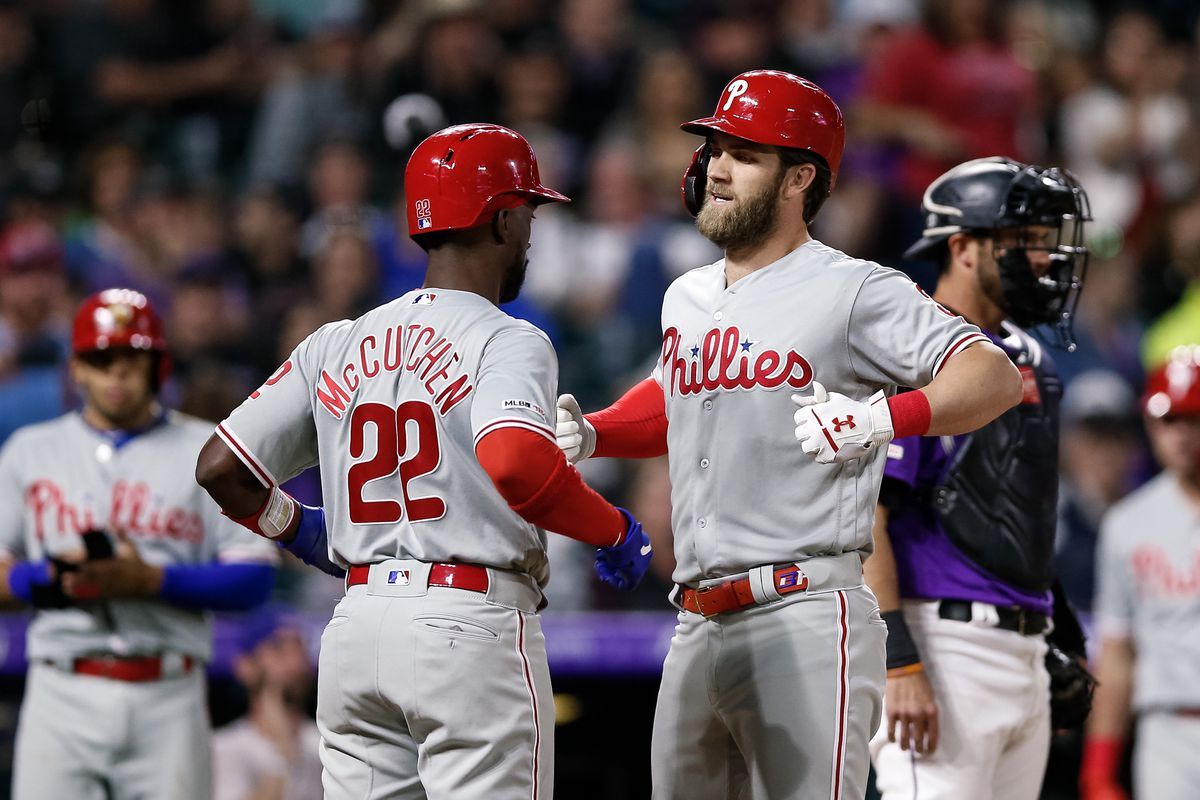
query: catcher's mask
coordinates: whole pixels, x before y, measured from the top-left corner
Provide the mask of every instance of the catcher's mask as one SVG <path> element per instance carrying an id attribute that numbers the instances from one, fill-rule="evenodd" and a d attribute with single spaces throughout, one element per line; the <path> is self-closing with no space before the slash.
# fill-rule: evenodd
<path id="1" fill-rule="evenodd" d="M 1074 351 L 1073 316 L 1084 282 L 1089 254 L 1084 242 L 1084 226 L 1091 218 L 1087 195 L 1075 176 L 1065 169 L 1036 167 L 1001 157 L 991 157 L 964 162 L 945 173 L 928 186 L 921 205 L 926 215 L 925 234 L 904 253 L 906 259 L 944 260 L 948 238 L 958 232 L 993 238 L 994 256 L 998 264 L 1004 311 L 1012 321 L 1024 328 L 1044 324 L 1053 325 L 1060 346 Z M 1029 256 L 1037 251 L 1047 254 L 1049 269 L 1042 276 L 1035 275 Z M 1034 235 L 1037 225 L 1049 229 L 1049 237 Z M 1010 234 L 1002 245 L 997 235 L 1003 232 Z"/>

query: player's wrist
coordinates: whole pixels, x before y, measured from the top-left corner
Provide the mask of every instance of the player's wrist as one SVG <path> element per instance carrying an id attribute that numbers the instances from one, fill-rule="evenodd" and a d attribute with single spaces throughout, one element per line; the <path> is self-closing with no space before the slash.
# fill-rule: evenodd
<path id="1" fill-rule="evenodd" d="M 11 596 L 26 603 L 33 603 L 34 586 L 48 586 L 54 579 L 50 563 L 46 561 L 21 561 L 11 564 L 7 576 L 7 584 Z"/>
<path id="2" fill-rule="evenodd" d="M 908 670 L 899 674 L 911 674 L 919 670 L 911 668 L 915 665 L 920 666 L 921 658 L 902 611 L 898 609 L 880 613 L 887 625 L 886 656 L 886 666 L 889 676 L 895 671 Z"/>
<path id="3" fill-rule="evenodd" d="M 1099 736 L 1101 737 L 1090 737 L 1085 741 L 1080 772 L 1080 786 L 1112 783 L 1117 780 L 1124 754 L 1124 741 L 1119 737 Z"/>
<path id="4" fill-rule="evenodd" d="M 928 398 L 922 390 L 916 390 L 892 396 L 887 402 L 895 439 L 910 436 L 923 436 L 930 430 L 932 413 Z"/>
<path id="5" fill-rule="evenodd" d="M 237 517 L 222 511 L 232 520 L 256 534 L 275 541 L 288 541 L 287 537 L 294 536 L 300 504 L 297 500 L 277 486 L 272 486 L 259 509 L 246 517 Z"/>
<path id="6" fill-rule="evenodd" d="M 160 596 L 165 579 L 165 571 L 163 567 L 149 564 L 144 565 L 142 580 L 142 592 L 145 597 L 156 597 Z"/>

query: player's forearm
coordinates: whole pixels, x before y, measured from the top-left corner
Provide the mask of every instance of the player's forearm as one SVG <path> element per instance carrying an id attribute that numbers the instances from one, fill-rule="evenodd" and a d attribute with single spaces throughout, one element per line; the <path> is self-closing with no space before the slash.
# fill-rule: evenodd
<path id="1" fill-rule="evenodd" d="M 1102 645 L 1097 674 L 1097 685 L 1093 708 L 1088 720 L 1087 733 L 1089 739 L 1110 740 L 1120 740 L 1125 738 L 1131 719 L 1131 704 L 1135 656 L 1129 639 L 1106 638 Z"/>
<path id="2" fill-rule="evenodd" d="M 1022 395 L 1022 379 L 1017 369 L 1000 349 L 989 343 L 980 342 L 969 347 L 949 359 L 934 379 L 921 390 L 929 402 L 930 412 L 930 424 L 926 435 L 934 436 L 963 434 L 980 428 L 1020 402 Z"/>
<path id="3" fill-rule="evenodd" d="M 863 568 L 865 581 L 878 600 L 881 612 L 898 610 L 901 603 L 898 578 L 894 556 L 887 528 L 888 509 L 880 503 L 877 505 L 873 533 L 874 547 L 872 555 L 865 562 Z"/>
<path id="4" fill-rule="evenodd" d="M 237 457 L 215 432 L 203 447 L 198 458 L 195 473 L 197 481 L 229 517 L 236 519 L 249 517 L 263 507 L 271 492 Z"/>
<path id="5" fill-rule="evenodd" d="M 240 611 L 248 610 L 265 602 L 274 586 L 275 567 L 264 564 L 238 563 L 214 564 L 188 564 L 170 565 L 164 568 L 159 598 L 174 605 L 195 610 Z"/>
<path id="6" fill-rule="evenodd" d="M 599 547 L 611 546 L 621 541 L 626 529 L 625 519 L 618 510 L 585 483 L 576 469 L 570 465 L 555 444 L 539 434 L 517 428 L 503 428 L 484 435 L 476 447 L 477 458 L 499 493 L 516 513 L 529 522 L 547 530 Z"/>
<path id="7" fill-rule="evenodd" d="M 649 378 L 637 384 L 608 408 L 584 416 L 596 429 L 596 446 L 592 457 L 647 458 L 661 456 L 667 452 L 667 421 L 663 388 L 654 380 Z"/>

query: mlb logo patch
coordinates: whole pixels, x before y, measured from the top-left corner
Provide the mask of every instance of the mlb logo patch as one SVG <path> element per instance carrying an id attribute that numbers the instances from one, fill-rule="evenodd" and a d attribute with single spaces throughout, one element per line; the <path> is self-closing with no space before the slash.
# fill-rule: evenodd
<path id="1" fill-rule="evenodd" d="M 546 419 L 546 412 L 537 404 L 527 400 L 515 399 L 508 399 L 503 402 L 503 409 L 508 410 L 515 409 L 532 411 L 544 419 Z"/>
<path id="2" fill-rule="evenodd" d="M 436 297 L 436 293 L 432 293 L 426 292 L 427 293 L 422 293 L 416 296 L 412 302 L 413 305 L 431 305 Z"/>
<path id="3" fill-rule="evenodd" d="M 388 574 L 387 584 L 394 585 L 406 586 L 410 584 L 410 570 L 391 570 Z"/>
<path id="4" fill-rule="evenodd" d="M 414 208 L 418 230 L 428 229 L 432 227 L 431 212 L 431 207 L 429 199 L 419 199 L 414 204 Z"/>

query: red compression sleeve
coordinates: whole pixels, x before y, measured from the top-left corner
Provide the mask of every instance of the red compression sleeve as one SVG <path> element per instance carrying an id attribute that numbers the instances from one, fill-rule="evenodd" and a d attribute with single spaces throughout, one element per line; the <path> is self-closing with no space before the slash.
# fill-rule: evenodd
<path id="1" fill-rule="evenodd" d="M 664 455 L 667 451 L 667 419 L 665 409 L 665 399 L 662 388 L 654 379 L 649 378 L 637 384 L 608 408 L 584 416 L 596 428 L 596 445 L 593 457 L 646 458 Z"/>
<path id="2" fill-rule="evenodd" d="M 507 427 L 489 433 L 475 446 L 478 460 L 510 507 L 523 518 L 540 527 L 598 547 L 613 546 L 623 538 L 626 526 L 624 516 L 584 482 L 579 472 L 569 463 L 553 441 L 526 429 Z"/>

